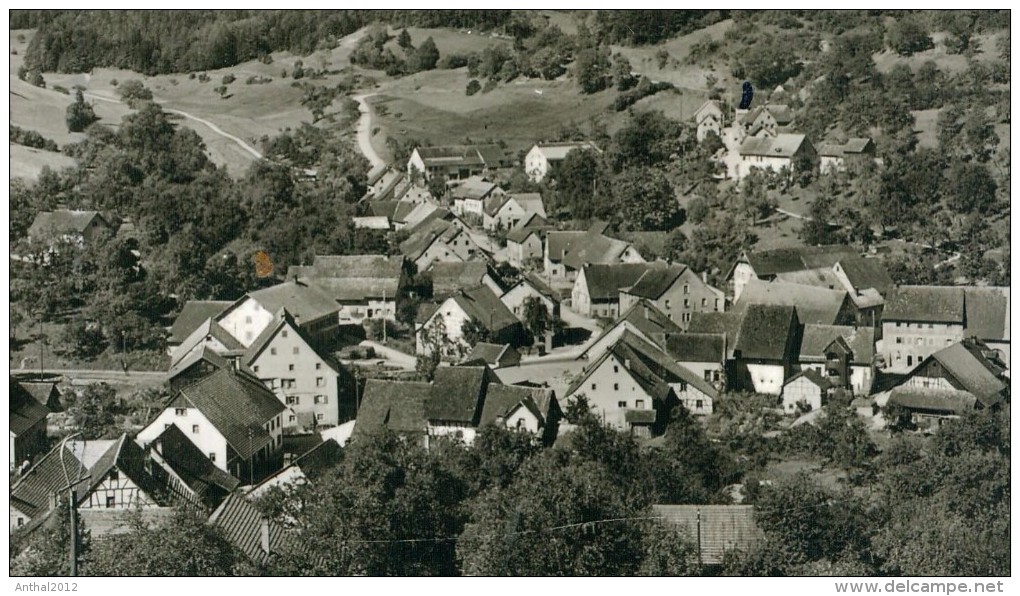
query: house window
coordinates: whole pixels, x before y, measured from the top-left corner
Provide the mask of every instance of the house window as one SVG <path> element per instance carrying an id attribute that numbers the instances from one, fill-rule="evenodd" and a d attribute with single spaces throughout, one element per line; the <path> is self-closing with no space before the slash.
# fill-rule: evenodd
<path id="1" fill-rule="evenodd" d="M 328 403 L 328 399 L 326 395 L 316 395 L 314 398 L 314 403 L 317 405 L 326 404 Z"/>
<path id="2" fill-rule="evenodd" d="M 715 299 L 715 311 L 719 312 L 719 299 Z"/>
<path id="3" fill-rule="evenodd" d="M 928 328 L 930 329 L 934 329 L 934 324 L 929 323 Z"/>
<path id="4" fill-rule="evenodd" d="M 597 384 L 593 383 L 591 384 L 591 388 L 593 391 L 596 390 L 596 385 Z"/>
<path id="5" fill-rule="evenodd" d="M 293 415 L 289 415 L 288 421 L 292 423 L 296 421 L 296 416 L 292 414 Z"/>
<path id="6" fill-rule="evenodd" d="M 896 322 L 896 324 L 895 324 L 897 328 L 901 327 L 901 323 L 900 322 Z"/>
<path id="7" fill-rule="evenodd" d="M 635 403 L 635 407 L 638 408 L 643 408 L 644 406 L 644 400 L 636 400 Z"/>
<path id="8" fill-rule="evenodd" d="M 175 415 L 180 416 L 186 416 L 187 414 L 187 409 L 185 408 L 175 408 Z"/>
<path id="9" fill-rule="evenodd" d="M 666 299 L 664 303 L 665 309 L 667 309 L 667 310 L 671 308 L 670 304 L 670 300 Z"/>
<path id="10" fill-rule="evenodd" d="M 316 380 L 316 386 L 319 387 L 324 387 L 325 385 L 325 379 L 322 377 L 317 377 Z"/>
<path id="11" fill-rule="evenodd" d="M 685 294 L 689 294 L 689 285 L 685 284 L 683 287 L 683 293 Z"/>
<path id="12" fill-rule="evenodd" d="M 619 390 L 619 385 L 618 383 L 614 383 L 613 387 L 615 392 Z"/>
<path id="13" fill-rule="evenodd" d="M 315 369 L 317 370 L 321 370 L 322 364 L 321 362 L 317 362 L 315 365 Z"/>
<path id="14" fill-rule="evenodd" d="M 696 400 L 695 405 L 696 409 L 702 409 L 703 407 L 703 400 Z"/>
<path id="15" fill-rule="evenodd" d="M 195 424 L 193 425 L 192 426 L 192 433 L 194 434 L 198 434 L 199 432 L 199 425 Z"/>
<path id="16" fill-rule="evenodd" d="M 299 396 L 286 396 L 286 404 L 289 405 L 299 405 Z"/>
<path id="17" fill-rule="evenodd" d="M 707 300 L 706 298 L 702 298 L 701 301 L 701 306 L 704 307 L 702 308 L 707 307 Z"/>
<path id="18" fill-rule="evenodd" d="M 619 371 L 619 369 L 617 365 L 614 365 L 613 367 L 613 371 L 614 373 L 618 373 Z"/>
<path id="19" fill-rule="evenodd" d="M 113 495 L 107 495 L 105 504 L 106 508 L 112 508 L 115 506 L 116 502 L 116 497 Z"/>
<path id="20" fill-rule="evenodd" d="M 271 347 L 270 350 L 270 354 L 273 355 L 277 355 L 277 350 L 275 347 Z"/>
<path id="21" fill-rule="evenodd" d="M 293 364 L 289 364 L 288 366 L 288 370 L 290 371 L 294 371 L 295 369 L 295 365 Z"/>
<path id="22" fill-rule="evenodd" d="M 293 389 L 295 386 L 295 380 L 293 379 L 282 379 L 281 382 L 281 386 L 284 388 L 289 389 Z"/>
<path id="23" fill-rule="evenodd" d="M 316 415 L 316 419 L 317 421 L 321 421 L 324 420 L 324 414 L 322 413 L 317 413 Z"/>
<path id="24" fill-rule="evenodd" d="M 708 370 L 704 371 L 704 377 L 706 382 L 710 382 L 712 379 L 711 380 L 712 375 L 712 371 Z"/>
<path id="25" fill-rule="evenodd" d="M 284 329 L 281 333 L 281 335 L 283 338 L 287 338 L 288 336 L 288 330 Z"/>
<path id="26" fill-rule="evenodd" d="M 299 348 L 300 347 L 296 346 L 294 347 L 293 348 L 293 355 L 298 355 L 299 353 Z"/>
<path id="27" fill-rule="evenodd" d="M 627 406 L 627 402 L 625 401 L 618 401 L 618 407 L 621 408 L 626 408 Z"/>
<path id="28" fill-rule="evenodd" d="M 896 339 L 895 343 L 898 344 L 902 344 L 902 337 L 896 337 Z"/>
<path id="29" fill-rule="evenodd" d="M 216 460 L 216 453 L 214 452 L 209 452 L 208 457 L 211 462 L 215 462 Z"/>
<path id="30" fill-rule="evenodd" d="M 253 367 L 253 372 L 257 374 L 259 371 L 259 365 L 258 367 L 257 365 Z"/>

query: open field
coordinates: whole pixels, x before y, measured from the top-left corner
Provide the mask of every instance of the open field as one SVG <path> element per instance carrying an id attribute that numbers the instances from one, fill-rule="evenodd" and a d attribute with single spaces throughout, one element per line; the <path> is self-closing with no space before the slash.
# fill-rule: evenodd
<path id="1" fill-rule="evenodd" d="M 57 153 L 10 143 L 10 175 L 12 179 L 17 178 L 33 182 L 37 180 L 43 168 L 47 166 L 54 171 L 75 166 L 75 161 L 70 157 Z"/>
<path id="2" fill-rule="evenodd" d="M 629 59 L 634 73 L 645 76 L 652 80 L 669 82 L 681 88 L 700 89 L 707 89 L 706 76 L 711 74 L 717 77 L 721 83 L 725 83 L 727 78 L 731 78 L 727 64 L 713 64 L 711 70 L 700 66 L 682 64 L 690 53 L 691 46 L 707 38 L 721 40 L 726 31 L 733 26 L 732 20 L 727 19 L 700 30 L 668 40 L 660 44 L 638 47 L 612 46 L 613 53 L 620 53 Z M 671 56 L 665 68 L 659 68 L 655 54 L 664 48 Z"/>
<path id="3" fill-rule="evenodd" d="M 935 43 L 934 48 L 908 56 L 902 56 L 887 50 L 874 55 L 874 60 L 878 71 L 884 73 L 889 71 L 898 64 L 905 64 L 915 71 L 921 67 L 925 62 L 933 61 L 941 71 L 952 74 L 965 71 L 968 67 L 968 60 L 964 55 L 947 53 L 942 43 L 946 33 L 932 33 L 932 38 Z M 980 62 L 988 62 L 996 58 L 996 41 L 999 34 L 979 34 L 974 36 L 974 45 L 980 49 L 973 58 Z"/>

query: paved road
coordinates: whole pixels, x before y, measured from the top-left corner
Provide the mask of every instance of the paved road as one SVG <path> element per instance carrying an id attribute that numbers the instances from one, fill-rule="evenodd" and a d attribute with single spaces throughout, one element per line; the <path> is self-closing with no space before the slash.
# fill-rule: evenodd
<path id="1" fill-rule="evenodd" d="M 411 370 L 415 369 L 416 363 L 416 358 L 400 351 L 371 340 L 365 340 L 359 343 L 360 346 L 372 347 L 378 355 L 393 364 L 400 367 Z"/>
<path id="2" fill-rule="evenodd" d="M 371 117 L 371 108 L 366 101 L 367 98 L 376 95 L 375 93 L 353 95 L 351 98 L 358 102 L 361 115 L 357 127 L 357 141 L 359 149 L 362 153 L 369 161 L 372 167 L 386 164 L 375 150 L 371 143 L 372 126 Z"/>

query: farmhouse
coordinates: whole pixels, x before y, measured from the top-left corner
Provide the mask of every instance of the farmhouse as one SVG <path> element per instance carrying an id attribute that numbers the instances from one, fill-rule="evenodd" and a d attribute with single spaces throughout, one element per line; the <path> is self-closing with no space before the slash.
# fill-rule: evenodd
<path id="1" fill-rule="evenodd" d="M 525 336 L 523 325 L 488 287 L 481 286 L 461 291 L 443 302 L 432 312 L 419 312 L 419 321 L 416 325 L 416 349 L 418 354 L 425 354 L 439 347 L 444 358 L 455 360 L 462 358 L 472 348 L 464 337 L 463 328 L 469 322 L 479 326 L 487 335 L 491 341 L 519 346 L 523 344 Z"/>
<path id="2" fill-rule="evenodd" d="M 524 273 L 518 282 L 503 294 L 500 299 L 518 318 L 524 321 L 525 313 L 524 304 L 530 298 L 536 299 L 545 305 L 548 314 L 555 318 L 560 318 L 560 301 L 557 293 L 536 275 L 529 273 Z"/>
<path id="3" fill-rule="evenodd" d="M 311 266 L 292 266 L 288 271 L 288 278 L 306 281 L 325 292 L 339 304 L 339 324 L 362 324 L 365 320 L 378 319 L 396 320 L 396 302 L 404 288 L 406 280 L 405 259 L 401 256 L 367 255 L 316 255 Z"/>
<path id="4" fill-rule="evenodd" d="M 555 166 L 563 161 L 570 152 L 576 149 L 593 151 L 601 153 L 598 147 L 590 141 L 581 141 L 578 142 L 536 143 L 525 156 L 525 172 L 531 181 L 536 182 L 542 182 Z"/>
<path id="5" fill-rule="evenodd" d="M 752 279 L 746 284 L 740 297 L 733 305 L 733 312 L 744 312 L 748 305 L 757 304 L 767 305 L 796 306 L 799 320 L 803 323 L 830 325 L 842 325 L 855 324 L 856 314 L 853 303 L 845 290 L 829 290 L 816 287 L 778 282 L 765 282 Z"/>
<path id="6" fill-rule="evenodd" d="M 97 211 L 74 210 L 60 209 L 59 210 L 38 212 L 28 230 L 28 235 L 31 240 L 41 242 L 52 242 L 60 240 L 74 242 L 81 246 L 88 245 L 94 242 L 101 236 L 113 236 L 117 230 Z"/>
<path id="7" fill-rule="evenodd" d="M 541 193 L 517 193 L 515 194 L 489 197 L 483 204 L 483 228 L 490 231 L 501 230 L 512 230 L 535 215 L 545 218 L 546 213 Z"/>
<path id="8" fill-rule="evenodd" d="M 640 299 L 647 299 L 669 318 L 676 321 L 683 329 L 688 325 L 694 312 L 717 312 L 725 309 L 725 297 L 722 291 L 710 286 L 705 275 L 699 275 L 684 264 L 672 264 L 664 268 L 650 268 L 629 288 L 621 288 L 619 298 L 621 311 L 627 310 Z"/>
<path id="9" fill-rule="evenodd" d="M 794 173 L 800 166 L 800 159 L 813 159 L 816 155 L 815 149 L 803 134 L 780 133 L 774 136 L 766 136 L 762 137 L 748 136 L 741 145 L 739 149 L 740 160 L 734 164 L 734 168 L 730 173 L 730 177 L 739 180 L 750 174 L 752 169 L 767 169 L 777 173 Z"/>
<path id="10" fill-rule="evenodd" d="M 551 283 L 560 282 L 573 283 L 582 267 L 587 264 L 645 263 L 645 260 L 629 242 L 608 237 L 603 234 L 604 225 L 597 224 L 587 231 L 551 231 L 547 233 L 544 255 L 544 270 Z"/>
<path id="11" fill-rule="evenodd" d="M 825 174 L 847 170 L 847 161 L 855 159 L 874 159 L 875 153 L 875 145 L 871 138 L 849 138 L 845 144 L 826 143 L 818 145 L 819 167 L 820 172 Z"/>
<path id="12" fill-rule="evenodd" d="M 583 265 L 574 283 L 571 295 L 571 307 L 574 311 L 587 316 L 615 319 L 621 312 L 621 294 L 623 290 L 631 287 L 650 270 L 667 267 L 664 262 L 646 263 L 590 264 Z"/>
<path id="13" fill-rule="evenodd" d="M 447 180 L 462 180 L 494 170 L 513 166 L 513 161 L 506 151 L 497 145 L 472 145 L 464 146 L 417 147 L 412 152 L 407 164 L 408 178 L 415 179 L 415 169 L 427 181 L 439 175 Z"/>
<path id="14" fill-rule="evenodd" d="M 697 128 L 696 137 L 699 143 L 703 141 L 710 132 L 721 138 L 724 124 L 724 113 L 718 102 L 714 100 L 708 100 L 695 112 L 694 118 Z"/>
<path id="15" fill-rule="evenodd" d="M 317 345 L 329 345 L 334 342 L 339 328 L 339 306 L 335 299 L 323 290 L 304 281 L 296 280 L 286 282 L 250 293 L 236 301 L 219 315 L 215 321 L 245 347 L 250 346 L 272 321 L 281 309 L 286 308 L 296 323 Z"/>

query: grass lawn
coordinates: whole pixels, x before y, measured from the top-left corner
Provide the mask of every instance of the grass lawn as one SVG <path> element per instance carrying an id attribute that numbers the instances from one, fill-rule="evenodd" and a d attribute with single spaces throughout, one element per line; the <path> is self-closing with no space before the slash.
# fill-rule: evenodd
<path id="1" fill-rule="evenodd" d="M 711 74 L 717 77 L 721 84 L 725 84 L 731 78 L 728 63 L 712 64 L 711 68 L 682 64 L 689 54 L 692 45 L 706 38 L 721 40 L 726 31 L 733 26 L 732 20 L 725 20 L 689 34 L 677 37 L 656 45 L 637 47 L 612 46 L 613 53 L 622 53 L 630 62 L 634 72 L 655 81 L 666 81 L 682 88 L 701 90 L 707 89 L 706 76 Z M 670 59 L 664 68 L 659 68 L 656 53 L 663 49 L 669 53 Z"/>
<path id="2" fill-rule="evenodd" d="M 37 180 L 43 168 L 47 166 L 56 171 L 68 167 L 74 167 L 75 161 L 71 158 L 62 154 L 23 146 L 10 143 L 10 179 L 18 178 L 33 182 Z"/>

